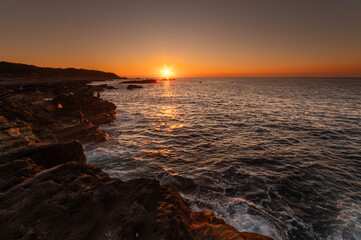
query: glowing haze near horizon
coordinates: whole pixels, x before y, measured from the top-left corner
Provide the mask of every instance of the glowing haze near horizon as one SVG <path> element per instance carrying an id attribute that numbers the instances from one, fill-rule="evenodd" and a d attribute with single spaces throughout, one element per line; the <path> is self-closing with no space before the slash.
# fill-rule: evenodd
<path id="1" fill-rule="evenodd" d="M 262 1 L 258 0 L 192 1 L 100 1 L 90 0 L 86 1 L 10 0 L 0 0 L 0 61 L 20 62 L 42 66 L 87 68 L 108 71 L 124 76 L 161 76 L 165 68 L 169 68 L 174 76 L 180 77 L 221 76 L 361 76 L 361 0 L 310 0 L 296 1 L 282 0 Z"/>

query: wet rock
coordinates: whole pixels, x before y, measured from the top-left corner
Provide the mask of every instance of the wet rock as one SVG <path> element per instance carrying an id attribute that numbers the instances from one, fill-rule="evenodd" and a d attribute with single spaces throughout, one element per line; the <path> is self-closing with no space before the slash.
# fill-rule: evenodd
<path id="1" fill-rule="evenodd" d="M 124 81 L 121 83 L 128 84 L 132 83 L 137 84 L 149 84 L 158 83 L 157 80 L 153 79 L 144 79 L 142 80 L 134 80 Z"/>
<path id="2" fill-rule="evenodd" d="M 128 90 L 140 88 L 143 88 L 143 86 L 137 85 L 128 85 L 127 88 Z"/>
<path id="3" fill-rule="evenodd" d="M 2 231 L 2 236 L 8 239 L 150 239 L 186 239 L 271 239 L 256 234 L 257 238 L 247 238 L 254 235 L 244 235 L 211 214 L 207 212 L 191 213 L 181 198 L 170 186 L 161 186 L 157 180 L 141 178 L 125 182 L 110 177 L 99 168 L 82 163 L 70 162 L 39 173 L 21 184 L 16 185 L 0 195 L 0 227 Z"/>

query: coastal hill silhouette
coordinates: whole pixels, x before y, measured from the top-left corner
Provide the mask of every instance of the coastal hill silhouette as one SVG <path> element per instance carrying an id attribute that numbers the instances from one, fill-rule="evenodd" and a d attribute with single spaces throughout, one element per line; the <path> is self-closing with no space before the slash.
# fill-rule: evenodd
<path id="1" fill-rule="evenodd" d="M 18 63 L 13 63 L 2 61 L 0 64 L 0 80 L 5 80 L 20 79 L 24 78 L 28 79 L 41 80 L 45 79 L 50 80 L 93 80 L 118 79 L 123 78 L 113 73 L 100 71 L 96 70 L 78 69 L 74 68 L 61 68 L 41 67 L 37 67 L 37 66 Z"/>

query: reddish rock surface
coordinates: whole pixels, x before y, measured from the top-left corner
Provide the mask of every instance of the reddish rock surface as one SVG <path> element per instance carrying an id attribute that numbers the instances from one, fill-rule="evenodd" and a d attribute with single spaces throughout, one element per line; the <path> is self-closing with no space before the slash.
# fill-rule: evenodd
<path id="1" fill-rule="evenodd" d="M 201 212 L 194 212 L 190 213 L 192 221 L 191 226 L 193 231 L 195 235 L 195 239 L 201 240 L 216 239 L 223 239 L 234 240 L 238 239 L 251 240 L 272 240 L 272 238 L 258 234 L 254 233 L 243 232 L 239 232 L 238 230 L 231 226 L 225 223 L 223 219 L 220 219 L 214 216 L 213 212 L 203 211 Z"/>

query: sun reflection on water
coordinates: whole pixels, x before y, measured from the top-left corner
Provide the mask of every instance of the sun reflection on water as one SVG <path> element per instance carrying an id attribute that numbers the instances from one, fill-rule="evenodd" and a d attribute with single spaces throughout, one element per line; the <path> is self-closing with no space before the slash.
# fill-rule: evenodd
<path id="1" fill-rule="evenodd" d="M 162 94 L 162 97 L 171 97 L 173 96 L 173 92 L 171 90 L 171 81 L 167 80 L 162 82 L 163 86 L 163 90 L 164 90 Z"/>
<path id="2" fill-rule="evenodd" d="M 170 151 L 166 149 L 161 149 L 163 150 L 141 150 L 141 152 L 152 157 L 155 157 L 159 155 L 162 156 L 166 157 L 170 152 Z"/>
<path id="3" fill-rule="evenodd" d="M 184 127 L 184 124 L 178 122 L 183 122 L 183 120 L 179 118 L 179 114 L 177 110 L 174 106 L 170 106 L 169 105 L 165 106 L 160 106 L 158 107 L 156 112 L 153 113 L 156 114 L 152 117 L 157 121 L 154 121 L 151 125 L 154 130 L 159 131 L 165 131 L 170 132 Z"/>
<path id="4" fill-rule="evenodd" d="M 179 113 L 176 107 L 171 105 L 161 105 L 156 107 L 156 109 L 152 114 L 151 118 L 156 121 L 151 122 L 151 126 L 154 130 L 159 131 L 166 131 L 168 132 L 176 130 L 184 127 L 184 123 L 178 123 L 183 121 L 184 120 L 180 119 Z M 164 81 L 163 83 L 163 87 L 164 91 L 163 92 L 162 97 L 171 97 L 173 94 L 170 87 L 170 82 L 168 81 Z"/>

